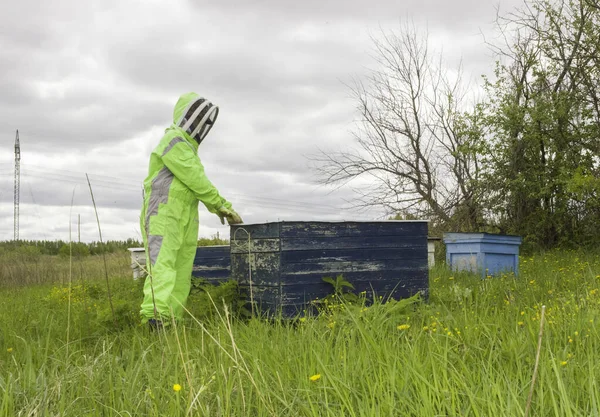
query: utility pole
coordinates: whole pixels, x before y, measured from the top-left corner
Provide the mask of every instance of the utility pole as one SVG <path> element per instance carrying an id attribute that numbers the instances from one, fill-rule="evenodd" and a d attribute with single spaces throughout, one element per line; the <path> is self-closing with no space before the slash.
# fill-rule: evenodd
<path id="1" fill-rule="evenodd" d="M 20 148 L 19 134 L 17 129 L 16 133 L 15 146 L 15 160 L 14 183 L 14 240 L 17 241 L 19 240 L 19 213 L 20 191 L 20 161 L 21 157 Z"/>

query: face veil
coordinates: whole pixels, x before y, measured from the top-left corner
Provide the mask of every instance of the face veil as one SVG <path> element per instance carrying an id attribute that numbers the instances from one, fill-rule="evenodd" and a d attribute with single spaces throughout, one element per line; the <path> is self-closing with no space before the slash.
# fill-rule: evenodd
<path id="1" fill-rule="evenodd" d="M 219 110 L 218 106 L 215 105 L 206 99 L 200 97 L 193 101 L 192 101 L 183 114 L 177 126 L 181 128 L 195 140 L 200 144 L 214 125 L 218 116 Z"/>

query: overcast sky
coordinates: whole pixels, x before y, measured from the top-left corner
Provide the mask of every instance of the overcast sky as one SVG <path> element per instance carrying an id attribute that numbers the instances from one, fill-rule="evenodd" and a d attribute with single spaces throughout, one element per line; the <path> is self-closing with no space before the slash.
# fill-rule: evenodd
<path id="1" fill-rule="evenodd" d="M 465 72 L 474 78 L 491 71 L 493 60 L 479 32 L 491 33 L 497 0 L 377 0 L 315 0 L 293 1 L 276 0 L 164 1 L 153 0 L 41 1 L 24 0 L 0 4 L 0 241 L 13 238 L 13 170 L 15 129 L 19 129 L 22 151 L 20 238 L 25 239 L 68 239 L 70 217 L 75 231 L 78 213 L 82 216 L 81 240 L 97 240 L 98 234 L 85 174 L 90 174 L 105 239 L 140 238 L 139 227 L 142 182 L 147 172 L 148 156 L 171 121 L 173 107 L 179 95 L 192 90 L 221 106 L 218 122 L 198 151 L 210 179 L 246 221 L 374 219 L 385 215 L 380 210 L 352 211 L 353 192 L 350 186 L 333 192 L 318 185 L 308 157 L 320 148 L 339 149 L 352 142 L 351 130 L 358 115 L 346 84 L 354 78 L 361 79 L 374 64 L 371 55 L 371 37 L 380 31 L 398 28 L 401 20 L 410 19 L 427 32 L 434 47 L 442 51 L 450 67 L 462 59 Z M 200 211 L 200 236 L 228 235 L 228 229 L 202 207 Z M 503 0 L 500 11 L 510 11 L 521 0 Z"/>

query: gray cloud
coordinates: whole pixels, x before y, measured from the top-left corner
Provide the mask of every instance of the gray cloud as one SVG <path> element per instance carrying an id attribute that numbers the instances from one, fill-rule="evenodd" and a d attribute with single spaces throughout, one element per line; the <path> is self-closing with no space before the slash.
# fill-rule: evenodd
<path id="1" fill-rule="evenodd" d="M 351 144 L 352 123 L 356 115 L 345 83 L 362 76 L 373 63 L 370 57 L 371 36 L 398 25 L 401 19 L 411 18 L 419 28 L 427 29 L 436 47 L 443 48 L 449 66 L 455 66 L 462 56 L 466 72 L 480 73 L 488 70 L 492 64 L 478 32 L 487 28 L 494 17 L 494 1 L 469 2 L 465 0 L 450 2 L 427 0 L 365 2 L 357 0 L 287 2 L 272 0 L 179 1 L 145 4 L 112 0 L 91 2 L 27 0 L 0 4 L 0 239 L 12 237 L 12 159 L 14 131 L 20 129 L 23 153 L 22 236 L 66 238 L 72 191 L 76 185 L 74 207 L 85 214 L 84 227 L 86 239 L 94 239 L 94 223 L 84 172 L 90 173 L 107 235 L 113 238 L 136 237 L 142 181 L 146 174 L 148 155 L 170 122 L 174 102 L 181 93 L 192 90 L 207 96 L 221 106 L 219 121 L 199 151 L 208 175 L 248 221 L 303 218 L 322 219 L 381 216 L 380 210 L 358 213 L 342 210 L 355 195 L 349 187 L 333 193 L 316 186 L 306 155 L 314 154 L 319 147 L 338 148 Z M 201 211 L 201 234 L 227 233 L 215 216 Z M 510 7 L 521 0 L 511 0 L 502 7 Z"/>

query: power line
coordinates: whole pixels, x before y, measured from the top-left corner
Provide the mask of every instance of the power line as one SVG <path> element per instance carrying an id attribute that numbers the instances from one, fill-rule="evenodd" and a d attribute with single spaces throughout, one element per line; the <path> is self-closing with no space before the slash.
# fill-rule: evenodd
<path id="1" fill-rule="evenodd" d="M 40 213 L 38 209 L 38 205 L 34 197 L 32 188 L 30 183 L 26 181 L 33 204 L 34 209 L 37 217 L 41 224 L 42 223 L 43 223 Z M 44 237 L 45 240 L 48 240 L 46 235 L 44 231 L 43 233 L 43 228 L 39 229 Z"/>
<path id="2" fill-rule="evenodd" d="M 256 196 L 252 196 L 236 193 L 232 193 L 227 196 L 235 196 L 237 200 L 242 200 L 268 207 L 275 208 L 281 208 L 289 210 L 300 210 L 306 212 L 314 212 L 320 210 L 329 212 L 350 211 L 353 209 L 323 204 L 315 204 L 308 202 L 300 202 L 292 200 L 287 200 Z M 28 168 L 26 172 L 28 177 L 78 184 L 85 184 L 83 177 L 72 175 L 68 175 L 41 170 Z M 103 188 L 114 189 L 125 191 L 138 192 L 141 185 L 135 185 L 130 182 L 99 180 L 92 177 L 95 186 Z"/>
<path id="3" fill-rule="evenodd" d="M 280 202 L 264 202 L 251 197 L 240 196 L 235 199 L 268 208 L 309 213 L 332 213 L 353 211 L 350 209 L 342 208 L 338 208 L 330 206 L 309 205 L 309 202 L 304 206 L 288 203 L 283 200 Z M 66 176 L 61 177 L 61 176 L 53 174 L 47 175 L 42 175 L 28 174 L 27 177 L 30 177 L 59 182 L 75 184 L 82 184 L 84 183 L 82 179 Z M 140 191 L 136 188 L 119 186 L 95 183 L 94 187 L 123 190 L 134 192 Z"/>
<path id="4" fill-rule="evenodd" d="M 309 202 L 258 196 L 252 196 L 240 193 L 228 193 L 227 196 L 237 196 L 248 199 L 259 200 L 269 202 L 273 202 L 287 205 L 304 206 L 311 208 L 316 206 L 325 208 L 325 207 L 337 210 L 350 210 L 347 208 L 340 207 L 327 204 L 314 204 Z M 120 186 L 125 186 L 129 187 L 128 189 L 137 191 L 141 185 L 141 182 L 123 180 L 122 178 L 97 174 L 90 174 L 90 176 L 94 181 L 96 183 L 100 182 L 106 184 L 112 184 Z M 29 170 L 40 172 L 45 174 L 50 173 L 56 175 L 72 178 L 80 178 L 79 175 L 84 175 L 83 173 L 74 171 L 58 169 L 42 169 L 38 166 L 28 164 L 24 166 Z M 58 173 L 54 174 L 49 171 L 54 171 Z M 61 172 L 69 173 L 67 174 L 62 174 Z M 103 178 L 107 178 L 111 180 L 101 179 Z"/>

